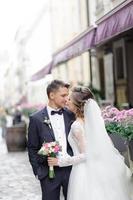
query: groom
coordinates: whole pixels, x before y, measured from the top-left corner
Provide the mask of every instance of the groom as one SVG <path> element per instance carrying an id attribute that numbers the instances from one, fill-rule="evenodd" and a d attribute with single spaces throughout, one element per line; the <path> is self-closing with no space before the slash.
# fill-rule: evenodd
<path id="1" fill-rule="evenodd" d="M 62 155 L 66 153 L 66 151 L 69 155 L 73 155 L 72 150 L 67 140 L 69 131 L 70 131 L 70 127 L 72 123 L 75 119 L 74 114 L 67 110 L 65 107 L 66 102 L 68 98 L 69 85 L 59 80 L 54 80 L 48 85 L 47 89 L 48 103 L 46 107 L 42 110 L 30 116 L 30 121 L 28 131 L 28 149 L 29 159 L 33 169 L 35 175 L 40 181 L 42 192 L 42 200 L 60 200 L 60 190 L 62 186 L 62 188 L 65 199 L 66 200 L 67 196 L 67 190 L 69 178 L 71 167 L 63 167 L 65 168 L 54 167 L 55 173 L 55 178 L 51 180 L 48 176 L 48 165 L 47 158 L 40 155 L 38 155 L 38 151 L 41 147 L 44 141 L 47 142 L 58 141 L 62 147 Z"/>

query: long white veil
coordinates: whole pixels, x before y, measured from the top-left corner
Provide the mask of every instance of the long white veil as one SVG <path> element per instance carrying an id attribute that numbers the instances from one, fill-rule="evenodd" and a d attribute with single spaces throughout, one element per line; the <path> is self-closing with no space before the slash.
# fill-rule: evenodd
<path id="1" fill-rule="evenodd" d="M 110 156 L 114 150 L 116 154 L 116 150 L 113 145 L 111 140 L 106 131 L 104 121 L 101 115 L 101 110 L 95 100 L 91 99 L 89 99 L 85 104 L 84 108 L 85 126 L 85 133 L 87 146 L 86 150 L 89 157 L 90 159 L 92 156 L 93 160 L 95 158 L 102 158 L 106 159 Z"/>
<path id="2" fill-rule="evenodd" d="M 89 182 L 90 191 L 94 191 L 90 193 L 90 199 L 101 199 L 99 200 L 105 199 L 103 195 L 107 196 L 107 200 L 116 199 L 127 200 L 127 193 L 130 197 L 128 199 L 133 199 L 133 197 L 131 198 L 131 193 L 133 184 L 131 182 L 131 173 L 129 169 L 124 162 L 124 159 L 119 152 L 115 148 L 111 140 L 106 131 L 104 121 L 101 115 L 101 110 L 95 100 L 91 99 L 89 99 L 85 104 L 84 108 L 85 126 L 86 147 L 87 173 L 87 178 Z M 118 191 L 118 195 L 116 191 L 116 189 Z M 100 197 L 100 194 L 102 198 L 98 198 Z M 94 188 L 96 188 L 95 192 Z M 104 187 L 104 191 L 103 193 L 103 189 Z M 94 198 L 91 197 L 93 196 Z"/>

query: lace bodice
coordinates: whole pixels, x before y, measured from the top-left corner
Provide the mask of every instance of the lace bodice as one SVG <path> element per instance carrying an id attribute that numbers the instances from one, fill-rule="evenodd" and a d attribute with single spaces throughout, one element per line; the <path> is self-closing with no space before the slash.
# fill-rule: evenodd
<path id="1" fill-rule="evenodd" d="M 71 156 L 67 154 L 64 156 L 60 158 L 59 159 L 58 163 L 60 167 L 72 165 L 79 164 L 77 163 L 84 162 L 85 160 L 85 139 L 83 123 L 78 121 L 77 119 L 72 125 L 71 128 L 68 138 L 68 140 L 72 148 L 74 154 L 75 155 Z"/>

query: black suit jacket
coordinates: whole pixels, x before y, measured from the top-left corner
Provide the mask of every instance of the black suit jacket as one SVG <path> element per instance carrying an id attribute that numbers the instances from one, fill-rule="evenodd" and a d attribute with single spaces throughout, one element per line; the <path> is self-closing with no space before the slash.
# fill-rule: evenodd
<path id="1" fill-rule="evenodd" d="M 48 168 L 47 157 L 46 157 L 39 155 L 38 156 L 38 151 L 41 147 L 44 141 L 46 142 L 50 142 L 55 141 L 55 138 L 54 133 L 52 127 L 50 129 L 50 126 L 46 123 L 44 123 L 44 119 L 49 119 L 49 118 L 46 106 L 44 109 L 30 116 L 30 120 L 28 130 L 28 140 L 27 145 L 29 157 L 29 160 L 32 166 L 34 174 L 37 175 L 40 180 L 47 176 L 48 172 Z M 66 109 L 63 109 L 64 120 L 65 124 L 66 138 L 67 139 L 70 129 L 72 123 L 75 119 L 74 114 Z M 67 151 L 69 155 L 73 155 L 72 150 L 67 140 Z M 55 167 L 55 172 L 56 170 L 58 171 L 60 170 L 59 167 Z"/>

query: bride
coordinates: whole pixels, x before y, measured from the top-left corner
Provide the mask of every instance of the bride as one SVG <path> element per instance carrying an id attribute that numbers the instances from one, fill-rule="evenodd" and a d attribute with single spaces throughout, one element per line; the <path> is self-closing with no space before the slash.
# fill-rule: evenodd
<path id="1" fill-rule="evenodd" d="M 82 200 L 80 199 L 89 200 L 131 200 L 131 189 L 133 190 L 131 179 L 131 173 L 125 163 L 123 158 L 115 148 L 112 143 L 106 131 L 103 119 L 101 116 L 101 111 L 98 105 L 94 99 L 93 101 L 93 96 L 90 90 L 86 87 L 79 87 L 74 87 L 70 95 L 70 98 L 68 102 L 68 108 L 75 113 L 76 117 L 76 121 L 72 124 L 71 129 L 69 135 L 69 142 L 73 150 L 74 156 L 65 155 L 64 157 L 58 158 L 48 158 L 48 162 L 50 166 L 53 165 L 55 166 L 58 165 L 61 167 L 73 165 L 69 181 L 67 200 Z"/>

